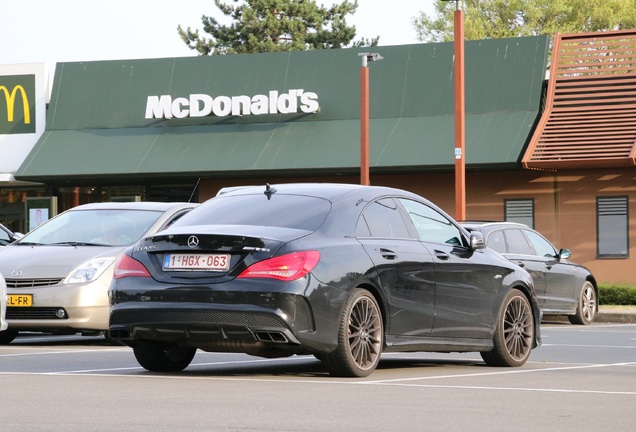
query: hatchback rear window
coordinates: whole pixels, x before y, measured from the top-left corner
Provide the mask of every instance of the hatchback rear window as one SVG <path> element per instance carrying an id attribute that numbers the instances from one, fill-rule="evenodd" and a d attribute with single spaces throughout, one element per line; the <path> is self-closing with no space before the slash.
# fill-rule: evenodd
<path id="1" fill-rule="evenodd" d="M 220 196 L 207 201 L 184 216 L 172 226 L 202 225 L 221 224 L 283 227 L 313 231 L 317 230 L 323 223 L 331 208 L 330 202 L 322 198 L 307 196 L 275 194 L 269 198 L 263 194 L 253 195 Z"/>

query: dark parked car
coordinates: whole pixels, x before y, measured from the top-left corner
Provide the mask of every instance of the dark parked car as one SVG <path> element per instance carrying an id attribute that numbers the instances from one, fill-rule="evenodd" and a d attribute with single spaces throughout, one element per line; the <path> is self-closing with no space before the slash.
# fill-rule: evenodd
<path id="1" fill-rule="evenodd" d="M 508 222 L 462 222 L 463 226 L 470 231 L 479 231 L 484 235 L 487 246 L 499 252 L 508 259 L 524 268 L 532 275 L 540 307 L 544 314 L 566 315 L 572 324 L 589 324 L 593 322 L 598 310 L 598 292 L 596 280 L 588 269 L 568 260 L 572 253 L 567 249 L 557 250 L 548 240 L 536 231 L 523 224 Z"/>
<path id="2" fill-rule="evenodd" d="M 336 376 L 367 376 L 377 367 L 382 351 L 480 352 L 487 365 L 519 366 L 525 363 L 533 347 L 538 345 L 540 315 L 530 275 L 484 245 L 481 233 L 469 234 L 439 208 L 415 194 L 393 188 L 335 184 L 287 184 L 242 188 L 215 197 L 190 212 L 165 231 L 143 238 L 117 261 L 111 291 L 110 336 L 132 347 L 139 364 L 150 371 L 180 371 L 189 365 L 198 349 L 221 352 L 240 352 L 266 357 L 312 354 L 322 361 L 327 371 Z"/>

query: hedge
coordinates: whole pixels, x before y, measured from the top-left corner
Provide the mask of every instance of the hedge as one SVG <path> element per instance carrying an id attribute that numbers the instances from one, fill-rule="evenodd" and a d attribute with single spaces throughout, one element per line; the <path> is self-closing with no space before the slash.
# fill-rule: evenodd
<path id="1" fill-rule="evenodd" d="M 636 305 L 636 286 L 616 284 L 599 284 L 599 305 Z"/>

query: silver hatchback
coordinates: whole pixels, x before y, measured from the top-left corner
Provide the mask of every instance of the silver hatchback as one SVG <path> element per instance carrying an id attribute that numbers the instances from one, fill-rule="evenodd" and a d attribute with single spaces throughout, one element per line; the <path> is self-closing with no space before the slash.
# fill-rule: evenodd
<path id="1" fill-rule="evenodd" d="M 5 319 L 7 298 L 6 283 L 1 273 L 0 276 L 0 333 L 7 329 L 7 323 Z"/>
<path id="2" fill-rule="evenodd" d="M 109 314 L 108 289 L 113 276 L 114 263 L 123 250 L 145 236 L 163 230 L 198 204 L 192 203 L 131 202 L 127 203 L 100 203 L 81 205 L 66 211 L 46 222 L 18 240 L 0 249 L 0 272 L 6 280 L 8 300 L 6 318 L 10 328 L 0 332 L 0 343 L 10 343 L 20 331 L 30 331 L 60 334 L 98 334 L 108 329 Z"/>

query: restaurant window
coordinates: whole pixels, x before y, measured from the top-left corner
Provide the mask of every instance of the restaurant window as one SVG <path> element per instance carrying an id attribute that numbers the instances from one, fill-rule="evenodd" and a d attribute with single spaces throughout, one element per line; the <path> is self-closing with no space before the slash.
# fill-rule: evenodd
<path id="1" fill-rule="evenodd" d="M 525 224 L 531 228 L 534 228 L 534 199 L 504 199 L 504 220 L 507 221 Z"/>
<path id="2" fill-rule="evenodd" d="M 629 229 L 628 200 L 628 196 L 614 196 L 612 197 L 597 197 L 596 204 L 597 226 L 597 258 L 625 258 L 629 256 Z"/>

